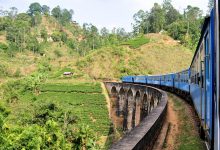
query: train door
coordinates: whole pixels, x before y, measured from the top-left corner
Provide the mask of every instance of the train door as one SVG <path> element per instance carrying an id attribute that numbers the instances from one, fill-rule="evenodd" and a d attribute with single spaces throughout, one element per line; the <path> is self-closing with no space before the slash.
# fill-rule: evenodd
<path id="1" fill-rule="evenodd" d="M 210 54 L 210 37 L 208 32 L 205 37 L 205 81 L 204 79 L 205 83 L 205 107 L 204 112 L 205 116 L 204 120 L 205 130 L 208 131 L 207 134 L 211 133 L 210 132 L 210 125 L 211 127 L 210 121 L 211 117 L 210 119 L 210 113 L 211 97 L 211 91 L 212 93 L 211 84 L 211 71 Z M 211 135 L 207 135 L 209 136 Z"/>
<path id="2" fill-rule="evenodd" d="M 204 40 L 201 44 L 199 51 L 199 53 L 197 55 L 198 68 L 197 79 L 196 83 L 197 83 L 200 89 L 200 112 L 202 125 L 204 125 L 205 119 L 204 120 L 205 116 L 204 112 L 205 108 L 205 94 L 204 83 L 204 79 L 205 71 L 204 73 L 205 67 L 205 63 L 204 61 L 205 57 L 204 59 L 205 54 L 204 45 L 205 41 Z"/>

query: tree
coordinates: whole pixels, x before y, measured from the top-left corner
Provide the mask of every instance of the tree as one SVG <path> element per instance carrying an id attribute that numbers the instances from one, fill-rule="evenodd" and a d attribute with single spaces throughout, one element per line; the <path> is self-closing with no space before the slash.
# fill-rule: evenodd
<path id="1" fill-rule="evenodd" d="M 165 26 L 172 24 L 174 22 L 181 17 L 180 13 L 175 9 L 171 3 L 173 1 L 169 0 L 164 0 L 163 4 L 162 4 L 164 12 L 165 12 Z"/>
<path id="2" fill-rule="evenodd" d="M 135 34 L 139 33 L 143 33 L 144 34 L 148 33 L 149 29 L 148 31 L 149 27 L 149 20 L 148 22 L 149 13 L 147 12 L 142 11 L 144 10 L 139 10 L 135 15 L 134 13 L 133 19 L 135 20 L 135 24 L 133 26 L 134 32 Z"/>
<path id="3" fill-rule="evenodd" d="M 60 19 L 62 20 L 60 20 L 62 24 L 64 24 L 71 21 L 73 13 L 73 10 L 68 11 L 67 9 L 63 9 L 62 11 L 61 18 Z"/>
<path id="4" fill-rule="evenodd" d="M 152 9 L 151 10 L 150 17 L 149 15 L 150 28 L 150 32 L 154 32 L 155 33 L 159 32 L 164 28 L 165 18 L 165 14 L 163 10 L 159 4 L 158 3 L 154 3 L 154 5 Z"/>
<path id="5" fill-rule="evenodd" d="M 203 18 L 202 17 L 203 11 L 199 9 L 201 8 L 196 7 L 193 7 L 190 5 L 188 5 L 184 12 L 184 15 L 187 20 L 192 21 L 199 19 Z"/>
<path id="6" fill-rule="evenodd" d="M 42 13 L 45 15 L 49 15 L 50 13 L 50 7 L 46 5 L 43 5 L 42 8 Z"/>
<path id="7" fill-rule="evenodd" d="M 39 13 L 41 14 L 42 10 L 42 8 L 40 4 L 36 2 L 31 4 L 30 3 L 29 10 L 28 11 L 31 16 L 35 15 L 36 13 L 40 14 Z"/>
<path id="8" fill-rule="evenodd" d="M 51 12 L 53 14 L 51 15 L 58 19 L 60 19 L 62 14 L 61 11 L 60 6 L 56 6 L 58 7 L 53 8 Z"/>
<path id="9" fill-rule="evenodd" d="M 44 27 L 41 31 L 41 38 L 45 39 L 44 40 L 44 42 L 47 42 L 48 34 L 45 28 Z"/>
<path id="10" fill-rule="evenodd" d="M 117 37 L 119 41 L 125 41 L 127 39 L 128 35 L 125 30 L 124 28 L 118 28 L 116 32 L 117 32 Z"/>
<path id="11" fill-rule="evenodd" d="M 172 1 L 173 0 L 164 0 L 162 6 L 165 12 L 167 13 L 169 10 L 173 8 L 172 3 L 171 5 Z"/>
<path id="12" fill-rule="evenodd" d="M 25 13 L 21 13 L 17 15 L 16 20 L 23 21 L 29 23 L 31 26 L 31 22 L 32 18 L 27 14 Z"/>
<path id="13" fill-rule="evenodd" d="M 34 26 L 39 25 L 42 21 L 42 17 L 40 13 L 39 12 L 35 12 L 35 14 L 36 15 L 32 16 L 32 26 Z"/>
<path id="14" fill-rule="evenodd" d="M 35 53 L 35 52 L 39 52 L 40 48 L 40 46 L 35 36 L 30 36 L 27 43 L 27 48 Z"/>
<path id="15" fill-rule="evenodd" d="M 100 31 L 102 37 L 107 37 L 109 34 L 109 30 L 105 27 L 103 27 Z"/>
<path id="16" fill-rule="evenodd" d="M 16 15 L 17 17 L 18 9 L 15 7 L 11 7 L 8 15 L 9 15 L 10 18 L 15 19 Z"/>

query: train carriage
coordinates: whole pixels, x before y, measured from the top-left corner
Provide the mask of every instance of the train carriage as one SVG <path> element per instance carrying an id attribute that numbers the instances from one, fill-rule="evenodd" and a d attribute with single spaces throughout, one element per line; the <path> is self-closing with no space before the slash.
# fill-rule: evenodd
<path id="1" fill-rule="evenodd" d="M 190 86 L 190 94 L 196 110 L 200 119 L 201 127 L 203 130 L 206 136 L 207 141 L 208 145 L 206 146 L 211 147 L 213 140 L 214 136 L 213 129 L 213 117 L 214 93 L 214 76 L 215 72 L 214 71 L 214 56 L 215 52 L 214 47 L 214 11 L 212 11 L 210 17 L 207 17 L 203 26 L 200 39 L 194 56 L 190 67 L 191 69 L 191 73 L 190 77 L 191 81 Z"/>
<path id="2" fill-rule="evenodd" d="M 159 75 L 155 75 L 157 76 L 147 76 L 147 84 L 160 86 L 161 84 L 161 76 Z"/>
<path id="3" fill-rule="evenodd" d="M 190 69 L 185 69 L 187 70 L 184 70 L 175 74 L 174 77 L 174 88 L 179 90 L 185 93 L 189 93 L 190 91 L 190 86 L 189 82 L 190 76 Z"/>
<path id="4" fill-rule="evenodd" d="M 125 76 L 123 77 L 122 78 L 122 82 L 127 83 L 134 83 L 134 77 L 136 76 Z"/>
<path id="5" fill-rule="evenodd" d="M 161 77 L 161 85 L 164 86 L 173 88 L 174 86 L 174 78 L 175 74 L 173 73 L 169 74 L 163 75 Z"/>

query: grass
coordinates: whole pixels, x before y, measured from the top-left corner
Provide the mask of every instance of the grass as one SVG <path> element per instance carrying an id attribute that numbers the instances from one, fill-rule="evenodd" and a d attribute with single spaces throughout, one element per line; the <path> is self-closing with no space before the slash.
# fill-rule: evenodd
<path id="1" fill-rule="evenodd" d="M 149 43 L 150 40 L 147 38 L 143 36 L 140 36 L 133 39 L 130 39 L 130 40 L 122 44 L 124 45 L 128 45 L 130 47 L 135 49 L 138 48 L 143 45 Z"/>
<path id="2" fill-rule="evenodd" d="M 204 149 L 204 145 L 202 141 L 199 137 L 198 133 L 193 123 L 193 122 L 188 115 L 189 115 L 188 109 L 186 109 L 186 104 L 179 98 L 170 94 L 169 93 L 169 98 L 170 96 L 172 100 L 173 98 L 174 106 L 175 110 L 178 114 L 180 122 L 180 126 L 179 131 L 180 129 L 180 134 L 178 135 L 176 143 L 177 143 L 177 150 L 202 150 Z"/>

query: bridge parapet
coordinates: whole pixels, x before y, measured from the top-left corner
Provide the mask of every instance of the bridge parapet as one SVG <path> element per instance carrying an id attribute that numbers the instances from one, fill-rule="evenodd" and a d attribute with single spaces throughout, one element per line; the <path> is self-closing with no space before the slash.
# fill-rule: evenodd
<path id="1" fill-rule="evenodd" d="M 115 126 L 124 129 L 122 130 L 128 133 L 117 143 L 113 145 L 111 149 L 115 149 L 120 150 L 124 149 L 128 150 L 133 149 L 151 149 L 154 143 L 154 142 L 158 135 L 163 124 L 164 119 L 166 114 L 167 104 L 167 95 L 165 92 L 153 87 L 143 85 L 124 83 L 106 82 L 105 85 L 110 97 L 111 101 L 111 113 L 114 117 L 113 122 Z"/>

